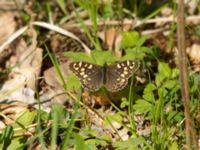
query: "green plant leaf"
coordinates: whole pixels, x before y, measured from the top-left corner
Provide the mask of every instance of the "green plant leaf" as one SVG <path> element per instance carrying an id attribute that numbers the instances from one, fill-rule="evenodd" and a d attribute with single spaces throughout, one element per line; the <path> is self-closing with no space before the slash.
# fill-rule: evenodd
<path id="1" fill-rule="evenodd" d="M 122 98 L 122 101 L 120 105 L 120 108 L 124 108 L 128 106 L 129 106 L 129 100 L 128 102 L 127 98 Z"/>
<path id="2" fill-rule="evenodd" d="M 158 73 L 162 74 L 163 76 L 168 78 L 171 77 L 172 73 L 172 69 L 170 68 L 168 64 L 160 62 L 159 61 L 158 68 Z"/>
<path id="3" fill-rule="evenodd" d="M 73 52 L 64 52 L 64 55 L 74 60 L 75 61 L 86 61 L 87 62 L 94 63 L 94 60 L 91 58 L 93 57 L 91 57 L 87 54 L 83 52 L 75 52 L 77 53 Z"/>
<path id="4" fill-rule="evenodd" d="M 150 112 L 153 106 L 152 104 L 145 100 L 141 99 L 140 99 L 135 102 L 137 103 L 133 105 L 133 109 L 137 112 L 141 114 L 145 114 Z"/>
<path id="5" fill-rule="evenodd" d="M 140 36 L 138 32 L 132 31 L 134 32 L 123 32 L 122 35 L 123 40 L 122 41 L 122 49 L 131 48 L 129 47 L 134 47 L 139 40 Z"/>
<path id="6" fill-rule="evenodd" d="M 36 111 L 35 113 L 35 111 L 31 111 L 27 109 L 18 114 L 17 121 L 17 123 L 13 124 L 13 127 L 20 127 L 24 126 L 24 127 L 29 125 L 32 124 L 35 118 Z"/>
<path id="7" fill-rule="evenodd" d="M 158 87 L 161 85 L 162 85 L 163 81 L 167 78 L 162 74 L 158 73 L 156 75 L 155 82 Z"/>
<path id="8" fill-rule="evenodd" d="M 150 83 L 149 83 L 144 90 L 143 98 L 148 101 L 151 102 L 155 102 L 155 99 L 153 91 L 156 90 L 156 86 L 154 84 Z"/>
<path id="9" fill-rule="evenodd" d="M 65 9 L 66 5 L 64 0 L 57 0 L 57 2 L 59 6 L 65 15 L 67 14 L 67 11 Z"/>
<path id="10" fill-rule="evenodd" d="M 176 89 L 180 89 L 179 82 L 176 80 L 169 80 L 163 84 L 163 87 L 170 89 L 172 89 L 176 87 Z"/>
<path id="11" fill-rule="evenodd" d="M 81 89 L 81 84 L 78 78 L 74 75 L 71 75 L 67 77 L 67 86 L 66 84 L 67 91 L 73 90 L 77 90 Z"/>
<path id="12" fill-rule="evenodd" d="M 167 79 L 167 80 L 171 78 L 172 74 L 172 71 L 168 64 L 160 62 L 159 61 L 158 68 L 158 73 L 156 75 L 155 81 L 157 86 L 159 86 L 164 83 L 162 82 Z"/>
<path id="13" fill-rule="evenodd" d="M 115 142 L 112 144 L 115 149 L 118 150 L 133 150 L 138 149 L 138 146 L 142 144 L 144 144 L 144 139 L 143 141 L 142 137 L 137 137 L 139 138 L 131 138 L 125 141 L 119 141 Z"/>
<path id="14" fill-rule="evenodd" d="M 101 11 L 102 17 L 105 19 L 109 18 L 113 16 L 113 11 L 112 6 L 111 2 L 112 3 L 111 1 L 106 1 L 105 4 L 102 4 L 102 9 L 98 10 Z"/>
<path id="15" fill-rule="evenodd" d="M 132 60 L 137 59 L 142 60 L 144 58 L 145 54 L 142 50 L 141 52 L 141 49 L 131 48 L 129 48 L 125 50 L 126 54 L 126 55 L 122 57 L 122 60 Z"/>
<path id="16" fill-rule="evenodd" d="M 110 125 L 110 122 L 115 121 L 119 123 L 122 123 L 123 118 L 122 117 L 120 114 L 117 113 L 113 115 L 107 115 L 106 118 L 103 123 L 105 124 L 103 125 Z"/>
<path id="17" fill-rule="evenodd" d="M 20 136 L 22 137 L 19 137 L 12 139 L 11 143 L 6 150 L 23 150 L 25 147 L 25 143 L 27 138 Z"/>
<path id="18" fill-rule="evenodd" d="M 179 150 L 177 142 L 176 141 L 174 142 L 170 145 L 169 146 L 169 150 Z"/>
<path id="19" fill-rule="evenodd" d="M 87 150 L 87 145 L 85 143 L 83 138 L 79 135 L 75 133 L 74 134 L 74 145 L 76 150 Z"/>
<path id="20" fill-rule="evenodd" d="M 11 141 L 13 137 L 14 131 L 13 132 L 13 127 L 11 126 L 7 126 L 3 131 L 3 135 L 2 133 L 0 141 L 1 145 L 0 143 L 0 149 L 7 149 L 8 147 L 11 143 Z"/>
<path id="21" fill-rule="evenodd" d="M 117 60 L 119 60 L 119 58 L 113 55 L 111 51 L 106 51 L 94 50 L 96 51 L 92 51 L 91 54 L 92 58 L 95 60 L 96 64 L 100 65 L 104 65 L 105 63 L 109 64 L 115 62 Z"/>

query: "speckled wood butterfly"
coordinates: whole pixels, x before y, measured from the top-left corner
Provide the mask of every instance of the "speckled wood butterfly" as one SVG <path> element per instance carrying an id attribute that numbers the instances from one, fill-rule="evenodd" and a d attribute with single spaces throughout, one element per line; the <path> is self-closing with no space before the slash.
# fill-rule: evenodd
<path id="1" fill-rule="evenodd" d="M 137 61 L 127 60 L 128 61 L 116 62 L 112 65 L 106 66 L 108 65 L 101 66 L 94 64 L 86 62 L 79 61 L 70 63 L 70 69 L 79 79 L 84 89 L 88 90 L 89 91 L 96 91 L 102 86 L 106 87 L 107 90 L 111 92 L 116 92 L 122 89 L 127 85 L 128 81 L 128 79 L 132 76 L 133 72 L 137 70 L 138 66 L 139 66 Z"/>

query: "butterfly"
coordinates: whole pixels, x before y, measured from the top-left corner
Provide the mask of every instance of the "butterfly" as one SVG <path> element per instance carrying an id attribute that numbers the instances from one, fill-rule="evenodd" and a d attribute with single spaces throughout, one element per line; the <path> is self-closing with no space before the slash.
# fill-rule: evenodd
<path id="1" fill-rule="evenodd" d="M 78 77 L 81 83 L 83 88 L 88 91 L 96 91 L 100 89 L 103 85 L 108 91 L 112 92 L 116 92 L 123 89 L 127 84 L 128 83 L 128 79 L 132 76 L 133 72 L 137 70 L 138 66 L 139 66 L 137 61 L 129 60 L 120 62 L 118 61 L 108 66 L 107 65 L 101 66 L 94 64 L 86 62 L 80 61 L 71 62 L 69 66 L 71 71 Z"/>

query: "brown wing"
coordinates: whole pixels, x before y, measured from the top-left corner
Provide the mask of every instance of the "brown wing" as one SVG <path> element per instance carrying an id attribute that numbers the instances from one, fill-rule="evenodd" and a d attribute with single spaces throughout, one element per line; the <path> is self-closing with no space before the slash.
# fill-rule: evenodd
<path id="1" fill-rule="evenodd" d="M 108 91 L 115 92 L 116 92 L 122 89 L 127 85 L 128 81 L 128 80 L 132 75 L 135 70 L 137 70 L 138 66 L 138 62 L 129 60 L 121 62 L 116 62 L 112 65 L 107 67 L 106 72 L 105 79 L 106 77 L 105 86 Z"/>
<path id="2" fill-rule="evenodd" d="M 74 62 L 70 63 L 70 69 L 79 79 L 82 85 L 82 86 L 85 90 L 92 91 L 96 91 L 102 86 L 103 82 L 103 68 L 100 66 L 86 62 L 76 61 L 78 62 Z"/>

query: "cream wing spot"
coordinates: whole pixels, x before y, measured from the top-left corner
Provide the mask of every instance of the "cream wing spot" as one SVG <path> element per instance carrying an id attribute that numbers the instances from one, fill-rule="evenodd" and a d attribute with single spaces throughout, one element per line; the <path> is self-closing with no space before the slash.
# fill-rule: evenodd
<path id="1" fill-rule="evenodd" d="M 130 61 L 128 61 L 126 62 L 128 66 L 130 65 Z"/>
<path id="2" fill-rule="evenodd" d="M 77 63 L 75 63 L 74 62 L 73 67 L 76 71 L 80 68 L 77 66 Z"/>
<path id="3" fill-rule="evenodd" d="M 131 69 L 135 68 L 131 65 L 130 67 L 129 65 L 130 69 Z"/>
<path id="4" fill-rule="evenodd" d="M 124 83 L 125 81 L 126 80 L 122 78 L 121 81 L 121 83 Z"/>
<path id="5" fill-rule="evenodd" d="M 82 66 L 82 62 L 79 62 L 78 65 L 80 68 Z"/>
<path id="6" fill-rule="evenodd" d="M 85 74 L 84 73 L 83 78 L 87 78 L 89 76 Z"/>
<path id="7" fill-rule="evenodd" d="M 119 75 L 124 78 L 126 76 L 123 74 Z"/>
<path id="8" fill-rule="evenodd" d="M 92 69 L 93 67 L 94 66 L 90 64 L 88 67 L 88 69 Z"/>
<path id="9" fill-rule="evenodd" d="M 84 72 L 80 72 L 80 74 L 82 77 L 85 73 Z"/>
<path id="10" fill-rule="evenodd" d="M 117 64 L 117 68 L 120 69 L 121 67 L 121 65 L 119 64 Z"/>
<path id="11" fill-rule="evenodd" d="M 84 72 L 85 70 L 85 68 L 81 68 L 81 72 Z"/>
<path id="12" fill-rule="evenodd" d="M 117 77 L 117 81 L 120 81 L 122 79 L 118 78 Z"/>
<path id="13" fill-rule="evenodd" d="M 123 73 L 126 75 L 128 74 L 128 73 L 125 69 Z"/>

